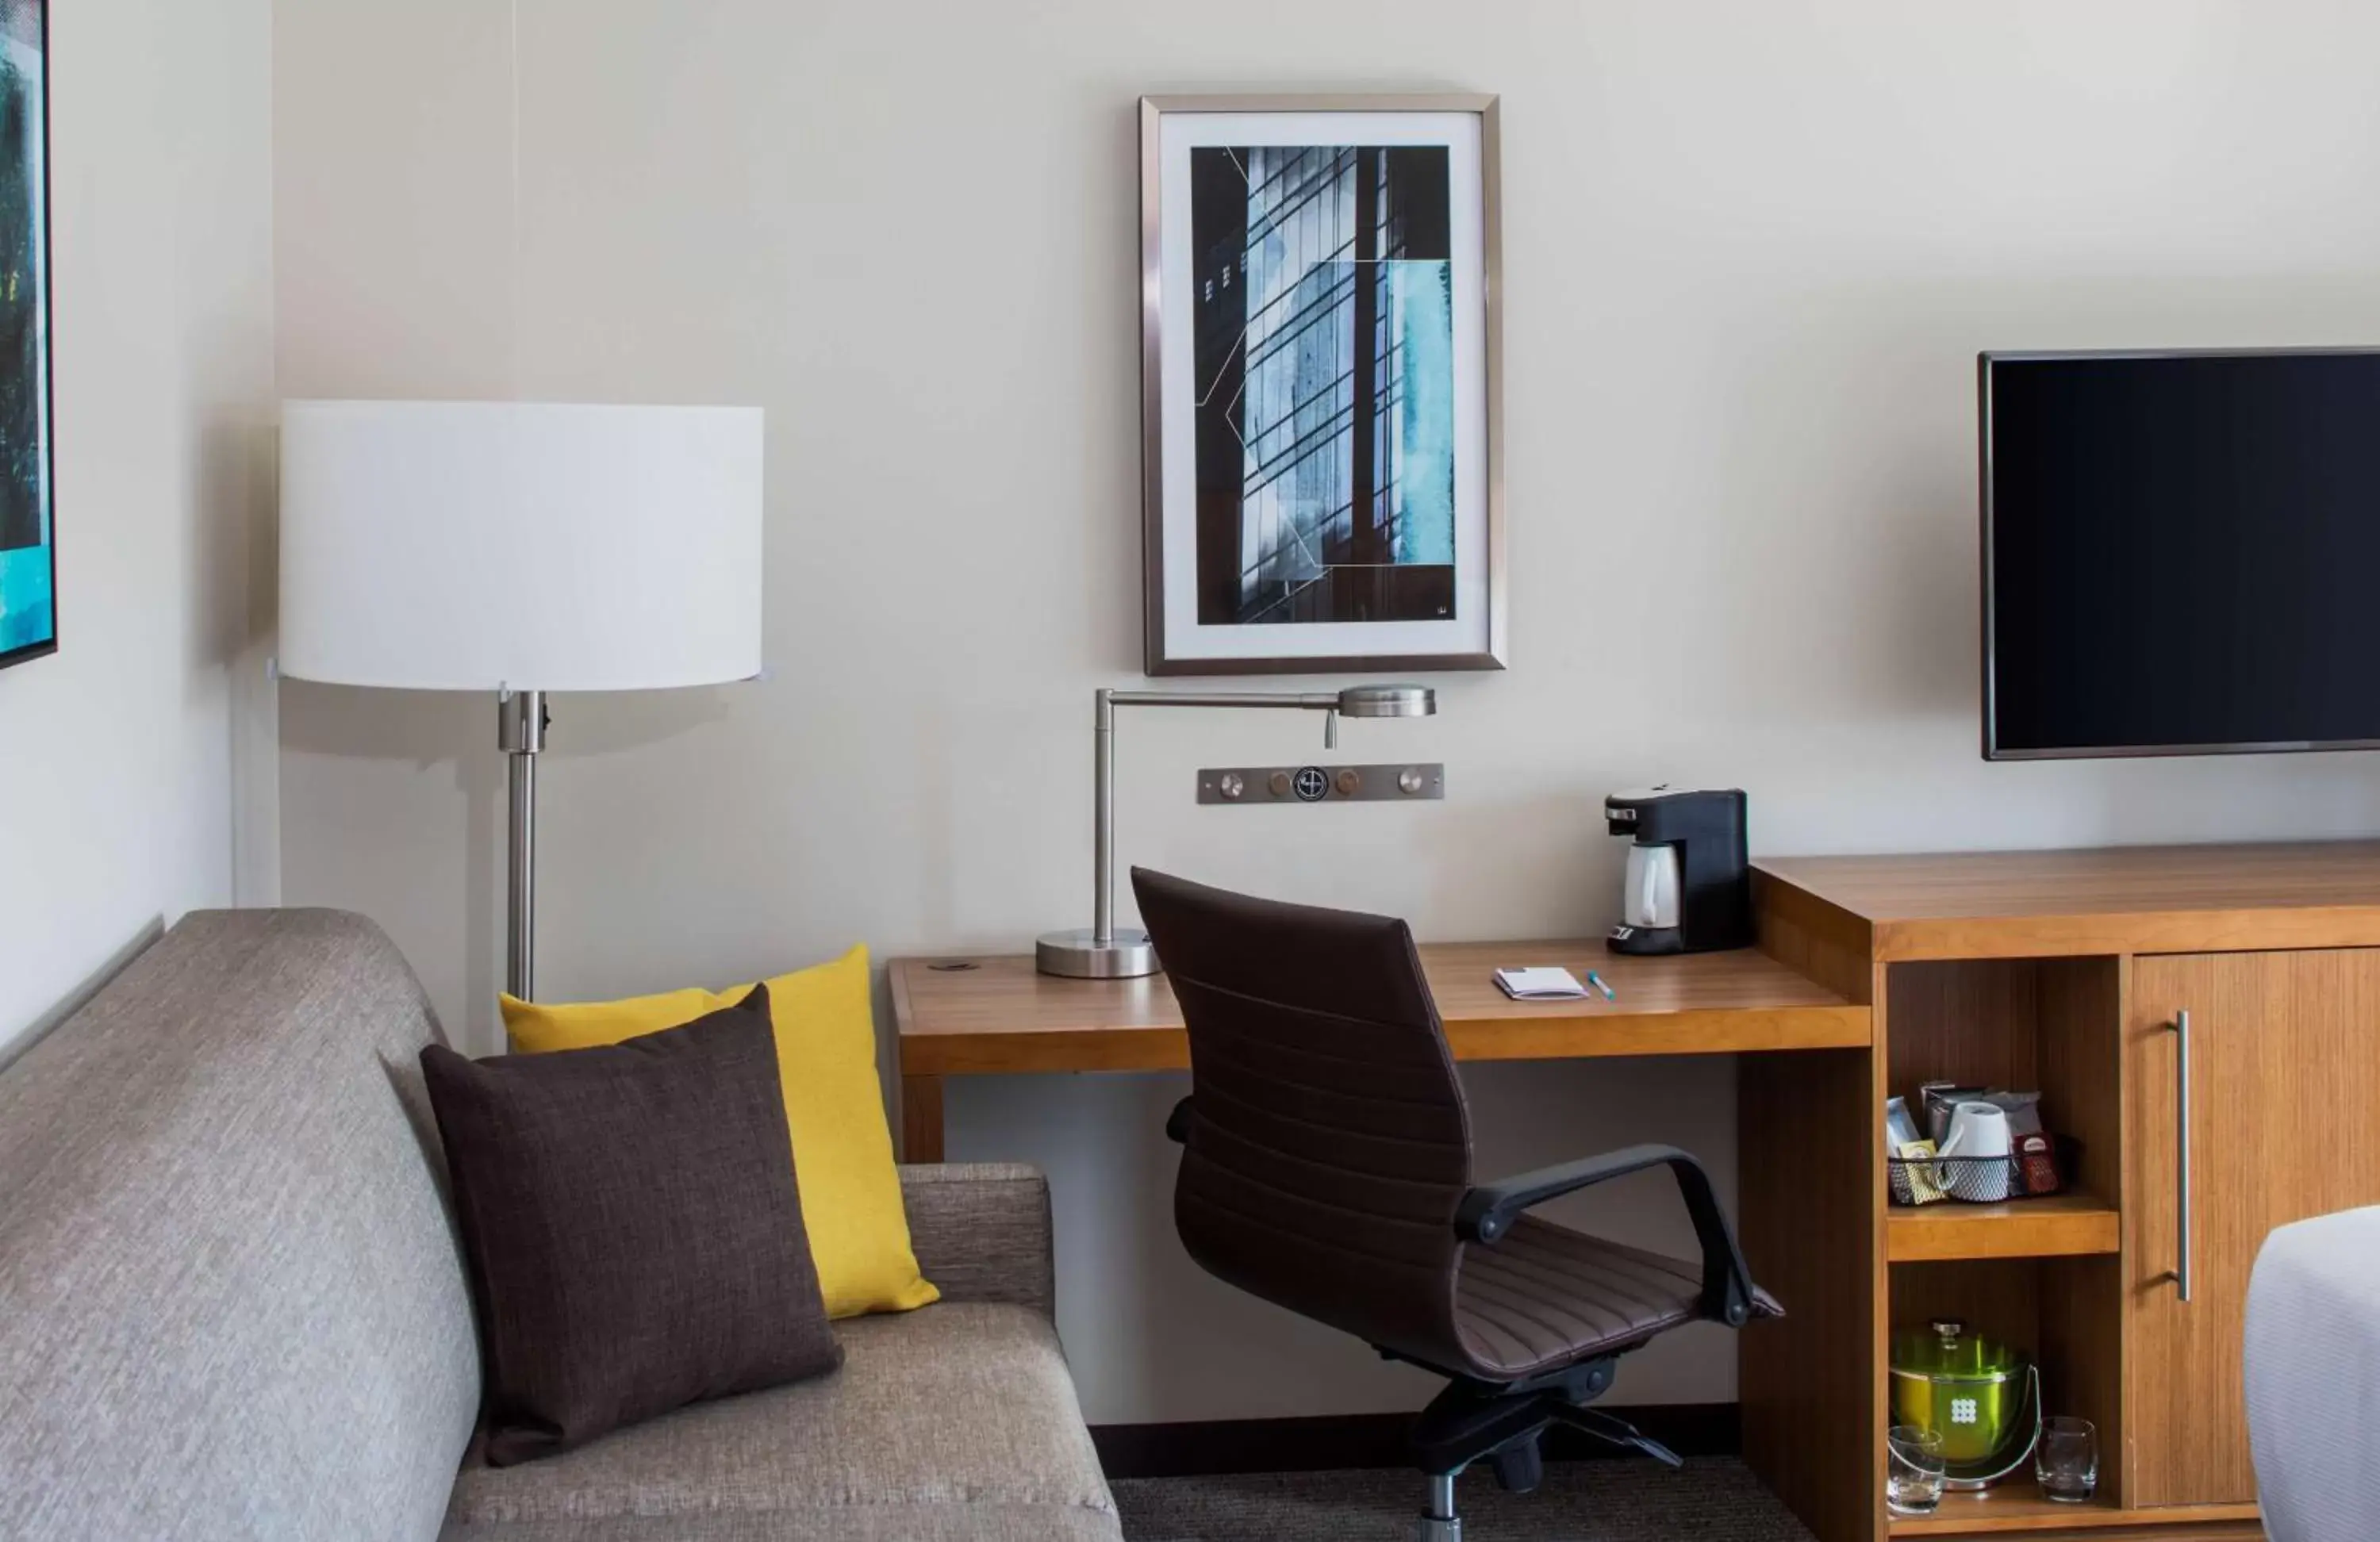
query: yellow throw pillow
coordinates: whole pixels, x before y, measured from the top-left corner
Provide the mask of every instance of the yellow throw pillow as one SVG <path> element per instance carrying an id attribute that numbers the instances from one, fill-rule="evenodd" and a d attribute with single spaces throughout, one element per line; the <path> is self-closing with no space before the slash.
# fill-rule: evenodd
<path id="1" fill-rule="evenodd" d="M 868 953 L 862 945 L 835 961 L 767 980 L 795 1164 L 805 1220 L 829 1317 L 909 1310 L 939 1300 L 938 1289 L 922 1278 L 913 1252 L 879 1081 Z M 753 987 L 747 985 L 718 992 L 691 989 L 608 1002 L 546 1005 L 502 996 L 502 1012 L 515 1051 L 531 1053 L 600 1046 L 686 1024 L 740 1001 Z"/>

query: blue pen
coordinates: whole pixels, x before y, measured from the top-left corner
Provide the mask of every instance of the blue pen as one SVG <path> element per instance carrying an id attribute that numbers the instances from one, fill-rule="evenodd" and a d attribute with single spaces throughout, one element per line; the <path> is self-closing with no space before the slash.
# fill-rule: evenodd
<path id="1" fill-rule="evenodd" d="M 1591 969 L 1586 972 L 1587 982 L 1598 991 L 1607 1002 L 1616 1002 L 1616 991 L 1595 971 Z"/>

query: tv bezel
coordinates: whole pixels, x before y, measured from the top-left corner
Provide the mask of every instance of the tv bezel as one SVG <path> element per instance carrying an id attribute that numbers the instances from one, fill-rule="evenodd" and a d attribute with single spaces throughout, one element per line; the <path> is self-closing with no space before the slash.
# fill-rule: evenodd
<path id="1" fill-rule="evenodd" d="M 2034 761 L 2380 749 L 2380 738 L 2128 746 L 2082 746 L 2021 749 L 2003 747 L 1997 742 L 1997 708 L 1993 516 L 1992 370 L 1996 364 L 2118 360 L 2158 360 L 2240 358 L 2380 357 L 2380 346 L 2323 346 L 2073 350 L 1985 350 L 1977 355 L 1980 493 L 1982 749 L 1985 761 Z"/>

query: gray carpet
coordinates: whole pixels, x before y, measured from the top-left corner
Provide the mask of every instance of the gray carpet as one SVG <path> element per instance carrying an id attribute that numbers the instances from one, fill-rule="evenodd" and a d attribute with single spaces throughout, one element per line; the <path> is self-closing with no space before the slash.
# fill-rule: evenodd
<path id="1" fill-rule="evenodd" d="M 1457 1488 L 1465 1542 L 1813 1542 L 1809 1533 L 1733 1459 L 1700 1458 L 1676 1472 L 1648 1462 L 1591 1461 L 1550 1463 L 1543 1487 L 1527 1496 L 1506 1495 L 1485 1470 L 1463 1477 Z M 1128 1542 L 1398 1542 L 1411 1536 L 1423 1481 L 1410 1471 L 1368 1470 L 1315 1473 L 1125 1480 L 1112 1483 Z"/>

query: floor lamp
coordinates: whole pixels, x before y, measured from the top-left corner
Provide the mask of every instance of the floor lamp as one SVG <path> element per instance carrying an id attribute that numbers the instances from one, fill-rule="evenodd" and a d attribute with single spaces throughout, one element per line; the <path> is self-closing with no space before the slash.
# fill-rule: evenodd
<path id="1" fill-rule="evenodd" d="M 282 407 L 279 672 L 285 676 L 349 686 L 490 693 L 498 699 L 498 744 L 509 760 L 506 990 L 522 1000 L 534 997 L 537 757 L 545 746 L 548 693 L 694 686 L 752 678 L 761 671 L 762 416 L 759 408 L 390 401 L 291 401 Z"/>

